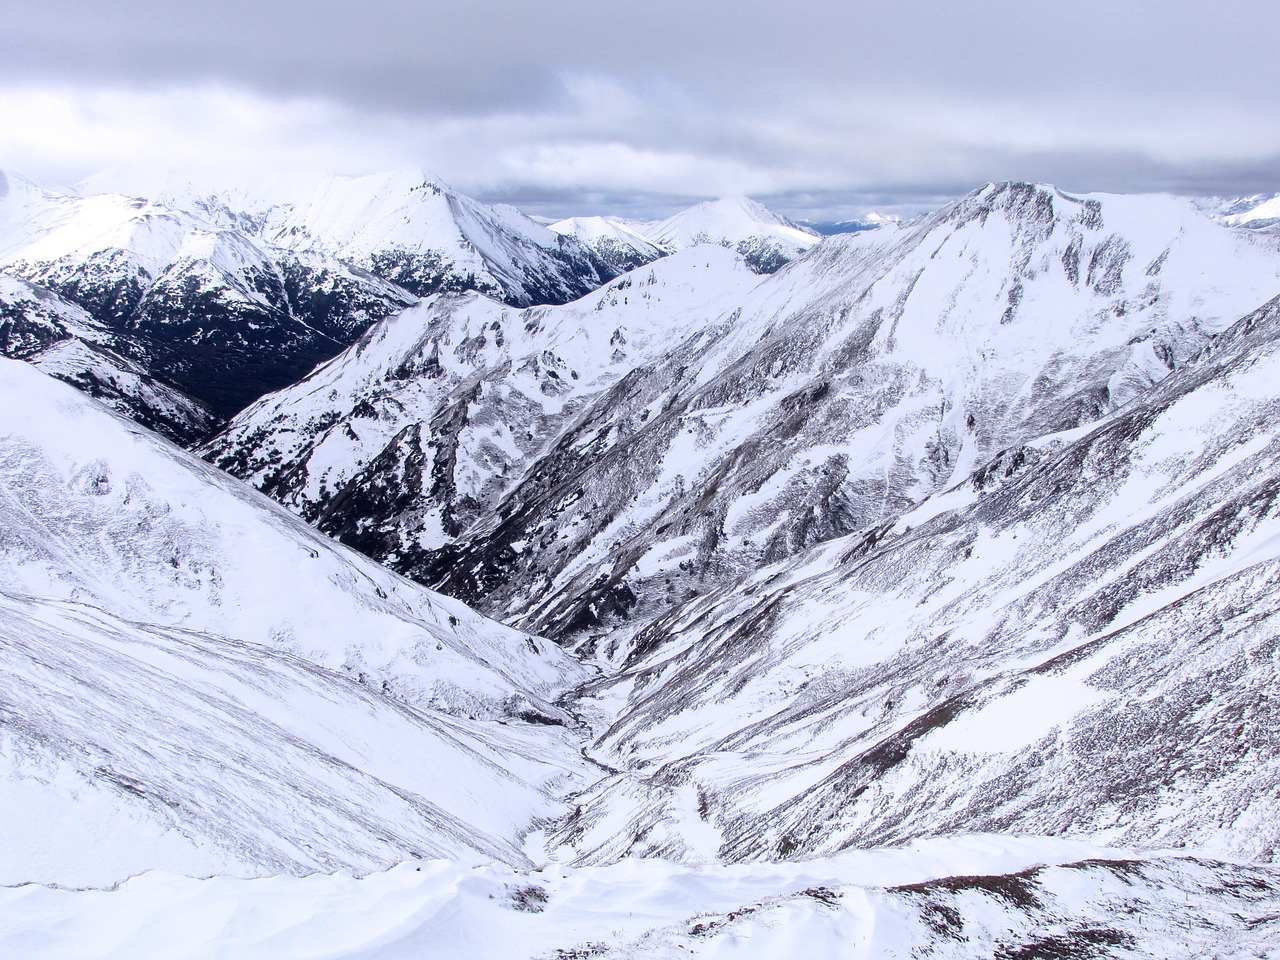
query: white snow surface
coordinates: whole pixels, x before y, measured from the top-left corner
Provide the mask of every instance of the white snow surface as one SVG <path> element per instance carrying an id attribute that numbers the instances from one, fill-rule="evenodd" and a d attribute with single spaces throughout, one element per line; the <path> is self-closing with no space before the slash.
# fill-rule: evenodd
<path id="1" fill-rule="evenodd" d="M 432 594 L 324 538 L 254 491 L 21 362 L 0 360 L 0 593 L 5 721 L 0 741 L 0 803 L 6 811 L 0 868 L 4 882 L 98 883 L 157 868 L 199 875 L 380 869 L 413 853 L 523 862 L 516 838 L 584 776 L 574 733 L 522 719 L 570 720 L 549 701 L 583 678 L 583 670 L 553 645 L 483 619 L 460 603 Z"/>
<path id="2" fill-rule="evenodd" d="M 569 869 L 553 862 L 538 870 L 473 867 L 437 860 L 411 862 L 358 879 L 342 874 L 253 879 L 191 878 L 149 872 L 108 889 L 61 889 L 31 884 L 0 889 L 0 950 L 32 960 L 182 960 L 208 957 L 415 960 L 547 960 L 551 958 L 798 957 L 973 957 L 1057 943 L 1060 949 L 1122 945 L 1127 957 L 1273 957 L 1277 872 L 1233 865 L 1119 852 L 1061 840 L 970 836 L 931 840 L 903 848 L 860 851 L 811 862 L 692 868 L 656 861 L 630 861 L 605 867 Z"/>
<path id="3" fill-rule="evenodd" d="M 715 244 L 737 250 L 745 255 L 760 254 L 770 261 L 769 270 L 776 269 L 777 264 L 794 258 L 820 241 L 821 237 L 807 228 L 800 227 L 747 197 L 731 197 L 701 203 L 661 221 L 638 229 L 644 237 L 666 249 L 676 251 L 703 244 Z"/>

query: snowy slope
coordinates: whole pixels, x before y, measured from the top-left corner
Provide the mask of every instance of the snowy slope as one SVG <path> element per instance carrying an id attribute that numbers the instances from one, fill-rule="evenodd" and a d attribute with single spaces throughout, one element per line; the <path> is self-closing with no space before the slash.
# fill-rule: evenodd
<path id="1" fill-rule="evenodd" d="M 229 223 L 252 223 L 265 241 L 296 250 L 317 252 L 356 265 L 422 296 L 441 291 L 478 290 L 515 305 L 562 303 L 581 296 L 617 275 L 619 271 L 576 240 L 551 231 L 508 206 L 488 206 L 461 194 L 437 180 L 417 172 L 399 171 L 358 177 L 312 177 L 296 183 L 263 187 L 257 196 L 246 190 L 227 196 L 191 197 L 189 191 L 170 191 L 175 202 L 195 205 Z"/>
<path id="2" fill-rule="evenodd" d="M 218 420 L 206 406 L 157 380 L 140 364 L 119 352 L 121 335 L 94 320 L 86 311 L 40 286 L 0 273 L 0 354 L 34 364 L 52 376 L 72 384 L 124 414 L 176 442 L 189 443 L 208 435 Z"/>
<path id="3" fill-rule="evenodd" d="M 674 251 L 701 244 L 716 244 L 731 248 L 742 254 L 758 273 L 772 273 L 822 239 L 812 230 L 798 226 L 745 196 L 704 202 L 672 216 L 641 231 L 645 237 L 661 247 Z"/>
<path id="4" fill-rule="evenodd" d="M 654 861 L 634 861 L 612 867 L 521 871 L 433 862 L 410 864 L 358 880 L 342 875 L 244 880 L 191 879 L 149 873 L 112 889 L 66 890 L 31 885 L 0 890 L 0 949 L 33 960 L 74 956 L 83 960 L 178 960 L 211 956 L 245 958 L 338 958 L 520 960 L 554 958 L 799 957 L 996 957 L 1253 958 L 1269 956 L 1275 942 L 1280 878 L 1273 867 L 1171 857 L 1125 856 L 1060 841 L 970 837 L 900 849 L 864 851 L 804 864 L 690 869 Z"/>
<path id="5" fill-rule="evenodd" d="M 595 251 L 601 258 L 622 272 L 634 269 L 666 255 L 669 251 L 651 242 L 618 218 L 596 216 L 565 219 L 548 224 L 549 229 L 559 234 L 572 237 Z"/>
<path id="6" fill-rule="evenodd" d="M 5 719 L 0 779 L 7 824 L 0 873 L 4 881 L 102 882 L 156 867 L 196 875 L 378 869 L 414 854 L 522 862 L 517 836 L 584 776 L 569 716 L 551 702 L 584 674 L 553 645 L 483 619 L 459 603 L 431 593 L 338 546 L 248 488 L 20 362 L 0 361 L 0 531 L 0 593 Z"/>
<path id="7" fill-rule="evenodd" d="M 1044 186 L 991 185 L 900 232 L 877 231 L 831 238 L 752 289 L 734 309 L 596 398 L 499 505 L 500 524 L 473 532 L 436 562 L 411 571 L 414 577 L 558 639 L 599 639 L 618 658 L 626 657 L 628 631 L 671 606 L 809 545 L 868 528 L 958 481 L 998 452 L 1028 439 L 1095 421 L 1158 382 L 1227 325 L 1280 291 L 1280 253 L 1272 239 L 1223 229 L 1181 201 L 1165 197 L 1068 197 Z"/>
<path id="8" fill-rule="evenodd" d="M 1226 198 L 1216 197 L 1203 199 L 1197 202 L 1198 207 L 1226 225 L 1274 232 L 1280 223 L 1280 193 L 1271 195 L 1256 195 L 1248 197 Z"/>
<path id="9" fill-rule="evenodd" d="M 624 276 L 573 304 L 520 311 L 475 294 L 439 295 L 378 325 L 351 349 L 297 385 L 265 398 L 239 416 L 201 451 L 216 464 L 251 482 L 326 530 L 401 569 L 410 569 L 426 552 L 444 546 L 473 524 L 489 522 L 501 497 L 522 478 L 525 468 L 575 417 L 585 401 L 617 383 L 628 372 L 719 317 L 759 281 L 738 256 L 722 249 L 705 249 L 671 257 Z"/>
<path id="10" fill-rule="evenodd" d="M 116 194 L 81 195 L 36 185 L 17 176 L 0 174 L 0 269 L 48 288 L 86 310 L 98 323 L 116 332 L 115 349 L 143 366 L 149 373 L 211 406 L 223 418 L 263 393 L 292 382 L 354 340 L 371 322 L 414 301 L 408 292 L 322 255 L 283 250 L 236 230 L 148 201 Z"/>
<path id="11" fill-rule="evenodd" d="M 625 854 L 727 860 L 792 858 L 965 831 L 1077 836 L 1105 842 L 1192 849 L 1229 858 L 1273 859 L 1280 842 L 1280 723 L 1276 645 L 1280 615 L 1280 445 L 1275 381 L 1280 372 L 1279 298 L 1214 340 L 1212 349 L 1103 422 L 1008 449 L 958 485 L 865 532 L 822 545 L 677 609 L 642 632 L 623 671 L 600 681 L 579 707 L 601 731 L 591 753 L 620 772 L 587 794 L 556 835 L 584 860 L 607 862 Z"/>

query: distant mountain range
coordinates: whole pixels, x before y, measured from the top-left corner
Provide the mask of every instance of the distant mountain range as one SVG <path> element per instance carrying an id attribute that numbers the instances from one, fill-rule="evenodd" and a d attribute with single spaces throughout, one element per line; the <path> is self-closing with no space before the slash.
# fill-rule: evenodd
<path id="1" fill-rule="evenodd" d="M 1275 232 L 1280 228 L 1280 194 L 1261 194 L 1247 197 L 1227 198 L 1208 198 L 1198 202 L 1198 207 L 1225 225 L 1262 231 Z"/>
<path id="2" fill-rule="evenodd" d="M 263 394 L 290 384 L 358 338 L 369 325 L 435 292 L 474 290 L 515 306 L 564 303 L 578 298 L 620 274 L 698 241 L 736 248 L 760 273 L 773 270 L 815 242 L 816 237 L 746 199 L 703 204 L 665 221 L 636 227 L 602 217 L 561 221 L 548 228 L 507 207 L 488 207 L 420 174 L 402 172 L 355 178 L 310 178 L 209 193 L 180 182 L 158 185 L 155 200 L 40 185 L 16 174 L 0 174 L 0 269 L 11 281 L 0 308 L 27 333 L 5 332 L 4 355 L 33 358 L 37 349 L 34 328 L 40 326 L 39 351 L 73 340 L 81 346 L 60 348 L 58 363 L 45 366 L 176 440 L 189 444 Z M 77 315 L 77 332 L 48 318 Z"/>
<path id="3" fill-rule="evenodd" d="M 12 175 L 1 180 L 0 363 L 0 758 L 2 912 L 0 946 L 62 950 L 105 901 L 152 942 L 181 917 L 214 916 L 201 947 L 308 948 L 306 955 L 681 956 L 717 951 L 764 957 L 811 952 L 1000 957 L 1256 955 L 1280 937 L 1280 397 L 1280 246 L 1268 197 L 1206 201 L 1065 192 L 1049 185 L 993 181 L 922 218 L 822 237 L 743 199 L 704 204 L 657 224 L 589 217 L 541 225 L 414 174 L 212 194 L 170 187 L 152 201 L 54 190 Z"/>

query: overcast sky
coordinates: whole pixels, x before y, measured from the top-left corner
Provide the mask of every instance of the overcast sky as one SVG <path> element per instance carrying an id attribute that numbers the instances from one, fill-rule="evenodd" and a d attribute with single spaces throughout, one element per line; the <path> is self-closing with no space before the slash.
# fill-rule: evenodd
<path id="1" fill-rule="evenodd" d="M 108 168 L 121 177 L 171 167 L 205 176 L 291 167 L 348 174 L 411 166 L 434 173 L 466 193 L 555 216 L 598 212 L 664 214 L 692 200 L 745 192 L 789 214 L 829 219 L 874 209 L 924 209 L 994 178 L 1047 181 L 1075 191 L 1162 191 L 1229 195 L 1280 191 L 1280 5 L 1273 0 L 1007 2 L 1003 0 L 884 0 L 880 2 L 709 0 L 485 0 L 447 4 L 430 0 L 222 0 L 197 4 L 171 0 L 16 0 L 0 11 L 0 167 L 52 180 L 71 182 Z"/>

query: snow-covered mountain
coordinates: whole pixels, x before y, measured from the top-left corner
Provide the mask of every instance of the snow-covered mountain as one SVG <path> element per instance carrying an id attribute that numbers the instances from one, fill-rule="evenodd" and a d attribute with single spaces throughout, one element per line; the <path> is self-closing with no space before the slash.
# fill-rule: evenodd
<path id="1" fill-rule="evenodd" d="M 648 240 L 632 226 L 617 218 L 596 216 L 564 219 L 548 224 L 548 228 L 558 234 L 572 237 L 594 250 L 596 254 L 620 272 L 629 271 L 666 255 L 668 250 Z"/>
<path id="2" fill-rule="evenodd" d="M 737 250 L 758 273 L 771 273 L 817 243 L 821 239 L 815 231 L 797 225 L 745 196 L 704 202 L 640 230 L 647 239 L 667 250 L 676 251 L 700 244 L 716 244 Z"/>
<path id="3" fill-rule="evenodd" d="M 463 195 L 436 179 L 411 170 L 356 177 L 321 177 L 222 196 L 201 196 L 191 189 L 171 189 L 164 194 L 175 204 L 197 210 L 240 228 L 249 227 L 266 242 L 294 250 L 323 254 L 359 267 L 420 296 L 443 291 L 477 290 L 516 306 L 566 302 L 579 297 L 615 277 L 621 270 L 573 237 L 556 233 L 506 205 L 488 206 Z"/>
<path id="4" fill-rule="evenodd" d="M 224 418 L 262 394 L 292 382 L 354 340 L 370 323 L 412 303 L 415 297 L 398 287 L 321 254 L 287 250 L 182 211 L 119 194 L 84 195 L 40 186 L 15 175 L 0 174 L 0 271 L 39 284 L 87 311 L 99 324 L 116 332 L 113 348 L 142 366 L 149 374 L 203 402 Z"/>
<path id="5" fill-rule="evenodd" d="M 489 523 L 502 499 L 591 399 L 723 314 L 760 281 L 739 256 L 721 248 L 701 248 L 667 258 L 625 276 L 577 302 L 561 306 L 517 310 L 474 293 L 437 295 L 373 328 L 358 344 L 293 387 L 263 398 L 201 449 L 208 459 L 263 489 L 321 528 L 400 568 L 412 569 L 474 525 Z"/>
<path id="6" fill-rule="evenodd" d="M 1280 194 L 1261 194 L 1247 197 L 1225 198 L 1218 197 L 1202 199 L 1197 206 L 1225 225 L 1271 232 L 1280 232 Z"/>
<path id="7" fill-rule="evenodd" d="M 574 303 L 520 309 L 472 291 L 443 291 L 383 320 L 304 380 L 250 406 L 201 452 L 276 496 L 293 514 L 22 364 L 0 362 L 0 661 L 0 764 L 5 882 L 42 881 L 0 890 L 0 944 L 28 954 L 179 955 L 196 947 L 241 954 L 528 957 L 841 954 L 1029 957 L 1258 955 L 1280 932 L 1280 706 L 1280 500 L 1280 242 L 1266 231 L 1231 229 L 1173 197 L 1071 196 L 1044 185 L 993 183 L 917 222 L 829 238 L 763 278 L 723 244 L 697 244 L 617 278 Z M 447 600 L 327 540 L 292 515 L 459 599 Z M 227 214 L 256 238 L 271 218 L 228 203 Z M 95 343 L 88 320 L 55 314 L 73 342 Z M 119 877 L 151 867 L 224 878 Z M 108 912 L 123 935 L 94 933 Z M 461 598 L 512 625 L 484 621 Z"/>
<path id="8" fill-rule="evenodd" d="M 477 329 L 455 338 L 460 390 L 443 401 L 414 374 L 431 367 L 436 333 L 425 337 L 395 396 L 426 389 L 424 405 L 362 407 L 396 379 L 393 362 L 357 375 L 359 346 L 321 378 L 248 410 L 209 451 L 217 462 L 273 492 L 301 514 L 318 519 L 345 479 L 380 450 L 377 464 L 351 487 L 358 506 L 329 529 L 410 575 L 541 633 L 600 644 L 600 652 L 624 660 L 633 628 L 692 597 L 815 544 L 874 526 L 966 476 L 997 453 L 1036 437 L 1092 422 L 1136 397 L 1206 345 L 1210 336 L 1280 290 L 1280 253 L 1270 238 L 1224 230 L 1181 201 L 1163 197 L 1070 197 L 1045 187 L 1005 184 L 986 187 L 908 229 L 833 237 L 789 267 L 713 307 L 682 340 L 676 324 L 658 352 L 628 360 L 601 382 L 588 372 L 606 355 L 598 346 L 570 367 L 582 391 L 570 418 L 543 425 L 544 406 L 506 406 L 493 437 L 482 437 L 491 418 L 484 370 L 505 371 L 506 355 L 477 354 Z M 628 289 L 547 312 L 565 325 L 609 333 L 622 327 L 613 311 L 634 309 Z M 454 462 L 453 423 L 475 423 L 471 452 Z M 661 271 L 673 257 L 615 282 L 608 290 Z M 684 263 L 705 270 L 704 247 L 686 251 Z M 388 348 L 398 356 L 407 335 L 398 333 Z M 313 437 L 323 434 L 322 457 L 312 451 Z"/>
<path id="9" fill-rule="evenodd" d="M 558 834 L 586 861 L 608 862 L 625 854 L 738 860 L 804 857 L 952 832 L 1085 836 L 1150 848 L 1183 846 L 1232 859 L 1273 858 L 1280 838 L 1278 722 L 1276 637 L 1280 614 L 1280 454 L 1274 381 L 1280 370 L 1279 297 L 1237 323 L 1160 384 L 1096 425 L 1040 437 L 1004 451 L 951 488 L 864 532 L 819 545 L 674 611 L 642 632 L 623 671 L 594 685 L 595 710 L 579 705 L 602 733 L 591 753 L 619 772 L 588 793 Z"/>
<path id="10" fill-rule="evenodd" d="M 0 704 L 0 793 L 5 811 L 1 882 L 108 883 L 151 868 L 202 876 L 374 870 L 419 855 L 524 863 L 518 840 L 533 819 L 557 811 L 556 797 L 585 779 L 571 717 L 552 702 L 585 674 L 554 645 L 485 620 L 458 602 L 428 592 L 332 542 L 255 492 L 25 364 L 3 359 L 0 363 L 0 538 L 6 562 L 0 566 Z"/>
<path id="11" fill-rule="evenodd" d="M 34 364 L 52 376 L 72 384 L 142 424 L 179 443 L 193 443 L 207 436 L 219 421 L 207 406 L 158 381 L 140 364 L 119 351 L 122 339 L 127 352 L 129 339 L 93 319 L 85 310 L 43 287 L 0 273 L 0 354 Z"/>

